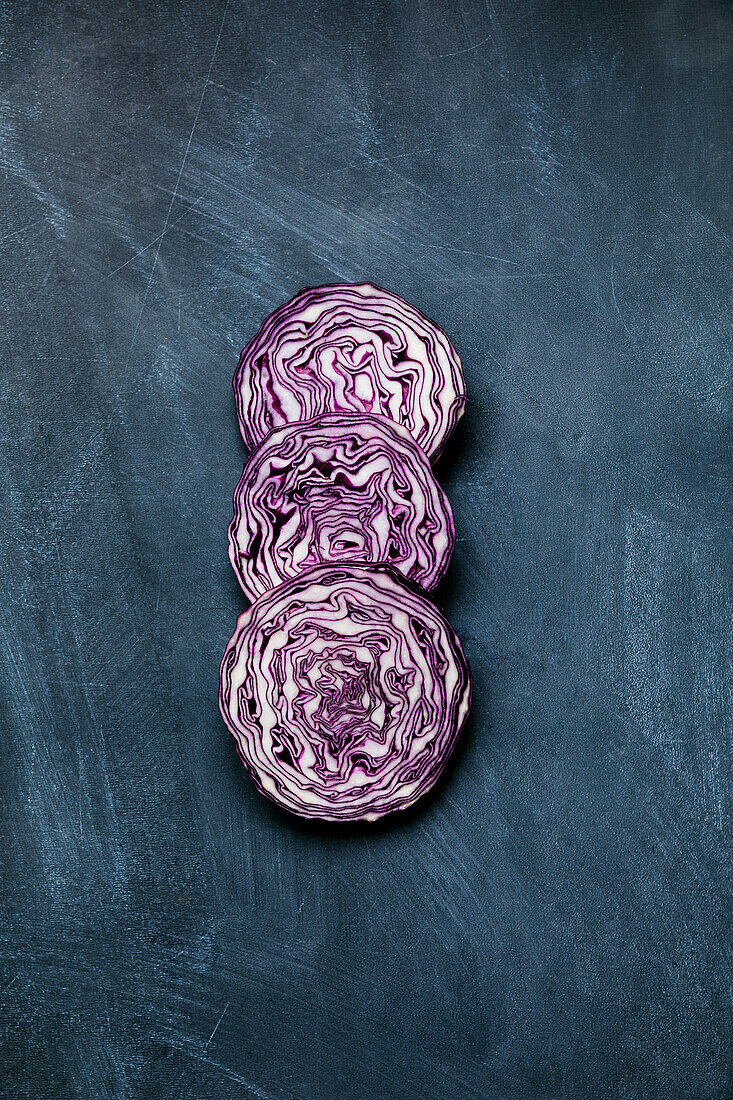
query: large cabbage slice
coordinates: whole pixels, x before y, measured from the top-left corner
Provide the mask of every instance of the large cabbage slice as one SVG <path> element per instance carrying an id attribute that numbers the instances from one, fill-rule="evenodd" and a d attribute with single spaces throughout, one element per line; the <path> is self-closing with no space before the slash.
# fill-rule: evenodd
<path id="1" fill-rule="evenodd" d="M 327 561 L 385 562 L 427 591 L 435 587 L 446 570 L 454 543 L 452 510 L 425 457 L 404 428 L 378 415 L 332 413 L 276 429 L 250 454 L 234 496 L 234 517 L 229 529 L 229 556 L 244 591 L 253 599 L 308 567 Z"/>
<path id="2" fill-rule="evenodd" d="M 269 316 L 243 351 L 234 379 L 238 418 L 244 440 L 251 449 L 274 427 L 308 419 L 325 412 L 377 412 L 405 426 L 431 460 L 440 452 L 465 408 L 465 387 L 460 361 L 447 336 L 429 319 L 397 295 L 368 284 L 354 285 L 340 284 L 304 290 Z"/>
<path id="3" fill-rule="evenodd" d="M 220 667 L 220 709 L 242 759 L 258 790 L 284 808 L 303 817 L 335 821 L 370 820 L 410 806 L 435 784 L 454 745 L 470 706 L 470 674 L 458 640 L 449 624 L 431 603 L 405 585 L 388 567 L 332 564 L 317 566 L 265 594 L 241 615 Z"/>

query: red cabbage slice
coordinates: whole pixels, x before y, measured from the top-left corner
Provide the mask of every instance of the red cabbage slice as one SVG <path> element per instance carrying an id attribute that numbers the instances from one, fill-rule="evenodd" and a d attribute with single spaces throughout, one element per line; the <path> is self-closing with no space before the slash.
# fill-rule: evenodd
<path id="1" fill-rule="evenodd" d="M 454 544 L 454 527 L 451 506 L 436 480 L 427 459 L 404 428 L 379 415 L 329 413 L 306 422 L 286 425 L 271 432 L 250 455 L 234 495 L 234 517 L 229 529 L 229 556 L 244 592 L 253 599 L 310 566 L 329 561 L 385 562 L 427 591 L 435 588 L 446 570 Z"/>
<path id="2" fill-rule="evenodd" d="M 337 821 L 372 820 L 410 806 L 436 784 L 470 708 L 471 683 L 468 666 L 454 631 L 437 609 L 387 567 L 337 564 L 318 565 L 265 594 L 240 616 L 220 669 L 220 709 L 246 768 L 259 791 L 283 808 L 303 817 Z"/>
<path id="3" fill-rule="evenodd" d="M 304 290 L 269 316 L 244 349 L 233 380 L 240 429 L 248 448 L 252 448 L 272 429 L 286 423 L 308 420 L 324 412 L 378 412 L 405 426 L 431 460 L 437 457 L 464 410 L 465 386 L 459 357 L 445 334 L 421 312 L 395 294 L 369 284 L 340 284 Z"/>

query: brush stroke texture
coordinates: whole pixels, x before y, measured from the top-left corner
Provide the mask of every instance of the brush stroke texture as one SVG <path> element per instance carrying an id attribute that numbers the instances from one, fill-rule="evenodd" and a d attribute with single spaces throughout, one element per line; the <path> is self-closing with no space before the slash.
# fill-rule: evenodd
<path id="1" fill-rule="evenodd" d="M 718 1100 L 729 1093 L 731 1012 L 730 900 L 731 630 L 731 73 L 733 20 L 716 0 L 599 4 L 568 0 L 322 4 L 315 0 L 54 4 L 0 4 L 0 272 L 0 709 L 4 885 L 0 918 L 1 1092 L 19 1100 L 571 1100 Z M 463 360 L 471 404 L 439 473 L 457 516 L 457 550 L 438 599 L 465 644 L 475 677 L 474 717 L 453 770 L 426 805 L 397 825 L 333 832 L 283 818 L 249 784 L 217 712 L 217 667 L 243 601 L 227 560 L 226 532 L 242 456 L 230 385 L 239 352 L 265 315 L 303 286 L 366 279 L 397 290 L 448 331 Z"/>

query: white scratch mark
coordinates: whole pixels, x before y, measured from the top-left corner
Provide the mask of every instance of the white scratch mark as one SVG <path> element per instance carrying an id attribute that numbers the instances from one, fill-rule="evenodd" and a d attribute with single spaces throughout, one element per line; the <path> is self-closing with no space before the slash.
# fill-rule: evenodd
<path id="1" fill-rule="evenodd" d="M 204 1050 L 207 1050 L 217 1031 L 227 1011 L 230 1006 L 230 1002 L 227 1002 L 224 1009 L 221 1014 L 210 1036 L 205 1045 Z"/>
<path id="2" fill-rule="evenodd" d="M 159 238 L 153 264 L 125 362 L 123 373 L 126 374 L 132 352 L 135 344 L 141 321 L 158 262 L 162 240 L 168 228 L 173 207 L 176 199 L 198 121 L 220 43 L 227 14 L 230 0 L 227 0 L 222 17 L 217 37 L 188 140 L 162 229 Z"/>
<path id="3" fill-rule="evenodd" d="M 435 59 L 449 58 L 459 56 L 475 50 L 488 42 L 492 41 L 492 36 L 488 35 L 483 39 L 478 42 L 459 50 L 438 55 L 437 54 Z"/>
<path id="4" fill-rule="evenodd" d="M 436 249 L 443 251 L 450 251 L 480 258 L 490 259 L 498 262 L 510 264 L 514 266 L 522 266 L 518 262 L 505 258 L 455 247 L 435 244 L 428 244 L 424 247 Z"/>
<path id="5" fill-rule="evenodd" d="M 633 335 L 624 318 L 618 305 L 615 288 L 614 265 L 614 255 L 611 256 L 610 271 L 610 278 L 612 297 L 613 303 L 618 316 L 624 328 L 629 335 Z"/>
<path id="6" fill-rule="evenodd" d="M 159 245 L 167 231 L 176 227 L 183 219 L 186 215 L 192 211 L 205 196 L 201 195 L 189 206 L 185 208 L 181 215 L 174 221 L 172 225 L 165 227 L 162 232 L 111 271 L 101 279 L 100 283 L 104 283 L 126 267 L 136 259 L 143 254 L 157 242 Z"/>

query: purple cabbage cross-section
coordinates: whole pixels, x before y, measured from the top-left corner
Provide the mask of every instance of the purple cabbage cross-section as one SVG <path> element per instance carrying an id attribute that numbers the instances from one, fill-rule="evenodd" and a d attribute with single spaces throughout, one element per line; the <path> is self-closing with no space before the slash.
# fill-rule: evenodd
<path id="1" fill-rule="evenodd" d="M 241 615 L 221 665 L 220 707 L 238 752 L 258 790 L 281 806 L 300 816 L 333 821 L 374 820 L 393 811 L 409 807 L 435 784 L 448 758 L 470 706 L 470 674 L 459 642 L 448 622 L 429 601 L 399 581 L 388 567 L 337 563 L 314 567 L 266 593 Z"/>
<path id="2" fill-rule="evenodd" d="M 290 301 L 272 313 L 243 351 L 233 380 L 240 428 L 247 447 L 252 448 L 273 428 L 329 412 L 379 413 L 406 427 L 426 455 L 433 461 L 441 451 L 465 409 L 465 385 L 459 357 L 440 328 L 399 296 L 368 283 L 357 285 L 338 284 L 303 290 Z"/>
<path id="3" fill-rule="evenodd" d="M 454 526 L 451 506 L 431 471 L 429 462 L 404 427 L 375 414 L 328 413 L 302 423 L 298 421 L 273 430 L 250 454 L 234 496 L 234 516 L 229 531 L 229 558 L 245 593 L 253 599 L 312 565 L 330 561 L 385 562 L 426 591 L 434 589 L 445 573 L 454 545 Z"/>
<path id="4" fill-rule="evenodd" d="M 465 387 L 459 358 L 443 331 L 402 298 L 369 284 L 328 286 L 302 291 L 268 318 L 243 351 L 234 381 L 241 432 L 251 450 L 234 497 L 234 516 L 229 531 L 229 556 L 241 586 L 254 603 L 239 620 L 220 667 L 220 710 L 256 788 L 283 808 L 303 817 L 335 821 L 371 820 L 410 806 L 435 784 L 451 752 L 470 707 L 470 673 L 458 639 L 445 619 L 422 594 L 440 583 L 456 539 L 451 508 L 429 465 L 443 448 L 465 407 Z"/>

